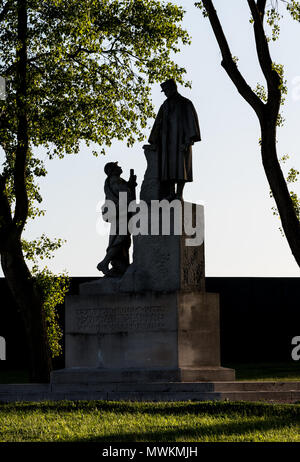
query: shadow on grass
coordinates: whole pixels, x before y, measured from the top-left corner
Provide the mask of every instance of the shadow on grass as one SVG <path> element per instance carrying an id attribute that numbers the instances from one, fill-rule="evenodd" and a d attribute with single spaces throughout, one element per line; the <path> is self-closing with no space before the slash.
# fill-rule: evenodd
<path id="1" fill-rule="evenodd" d="M 60 441 L 84 443 L 117 442 L 172 442 L 181 440 L 187 442 L 191 440 L 202 440 L 206 438 L 209 441 L 219 441 L 217 440 L 227 441 L 231 438 L 237 440 L 240 435 L 242 441 L 259 441 L 257 433 L 265 434 L 269 431 L 278 431 L 295 427 L 295 421 L 291 416 L 288 420 L 285 415 L 278 417 L 269 417 L 262 421 L 257 418 L 250 421 L 218 423 L 206 425 L 187 426 L 183 428 L 178 426 L 172 428 L 160 429 L 154 427 L 153 431 L 139 432 L 124 432 L 122 427 L 116 432 L 104 435 L 94 435 L 87 437 L 71 437 Z M 16 440 L 16 431 L 5 432 L 6 438 L 11 436 L 14 441 L 44 441 L 39 433 L 39 438 L 32 436 L 24 429 L 18 430 L 18 437 Z M 264 437 L 264 441 L 270 441 L 274 440 L 274 433 L 269 440 Z M 49 442 L 49 433 L 47 439 Z"/>
<path id="2" fill-rule="evenodd" d="M 118 414 L 135 414 L 162 415 L 166 416 L 171 415 L 198 415 L 202 414 L 223 416 L 227 415 L 258 416 L 273 416 L 277 417 L 282 416 L 291 417 L 294 419 L 300 419 L 300 404 L 275 404 L 255 402 L 254 403 L 241 401 L 237 402 L 212 401 L 200 402 L 125 402 L 120 401 L 116 402 L 104 401 L 60 401 L 58 402 L 47 402 L 33 403 L 29 402 L 13 403 L 0 403 L 0 413 L 14 413 L 49 412 L 51 413 L 56 412 L 60 413 L 74 411 L 93 412 L 94 410 Z"/>
<path id="3" fill-rule="evenodd" d="M 244 435 L 244 441 L 249 433 L 248 440 L 253 440 L 254 436 L 250 433 L 257 432 L 265 433 L 270 430 L 278 430 L 289 427 L 296 424 L 291 418 L 287 420 L 284 416 L 279 418 L 268 418 L 263 421 L 256 420 L 249 422 L 233 422 L 219 423 L 208 425 L 197 425 L 196 428 L 189 426 L 185 428 L 176 427 L 172 428 L 157 430 L 149 432 L 135 433 L 126 433 L 118 434 L 112 433 L 105 436 L 92 436 L 88 438 L 78 439 L 78 441 L 83 442 L 136 442 L 140 441 L 153 442 L 165 442 L 176 441 L 180 439 L 187 441 L 190 439 L 206 439 L 216 440 L 222 436 L 228 437 L 233 436 Z"/>

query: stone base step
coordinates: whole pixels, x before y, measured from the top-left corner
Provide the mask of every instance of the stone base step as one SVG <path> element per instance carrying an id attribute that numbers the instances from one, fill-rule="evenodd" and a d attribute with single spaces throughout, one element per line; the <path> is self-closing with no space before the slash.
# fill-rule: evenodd
<path id="1" fill-rule="evenodd" d="M 260 390 L 265 392 L 269 392 L 296 391 L 300 391 L 300 381 L 287 381 L 283 382 L 279 381 L 237 381 L 233 382 L 214 382 L 214 391 L 231 392 L 250 392 Z"/>
<path id="2" fill-rule="evenodd" d="M 292 403 L 300 400 L 300 382 L 214 382 L 184 383 L 129 383 L 79 384 L 0 384 L 0 402 L 35 401 L 84 400 L 129 401 L 220 401 L 224 400 L 231 401 L 256 401 Z"/>
<path id="3" fill-rule="evenodd" d="M 203 382 L 226 381 L 231 381 L 235 380 L 235 370 L 218 366 L 213 367 L 182 368 L 170 369 L 115 369 L 75 367 L 52 371 L 51 376 L 51 384 L 57 384 L 62 383 L 71 384 L 82 383 L 86 384 L 122 383 L 151 383 L 180 382 Z"/>
<path id="4" fill-rule="evenodd" d="M 266 392 L 281 392 L 300 391 L 300 382 L 254 382 L 192 382 L 140 383 L 119 383 L 121 382 L 112 383 L 51 383 L 51 391 L 56 392 L 94 391 L 101 392 L 206 392 L 217 392 L 221 393 L 236 392 L 255 392 L 259 390 Z"/>

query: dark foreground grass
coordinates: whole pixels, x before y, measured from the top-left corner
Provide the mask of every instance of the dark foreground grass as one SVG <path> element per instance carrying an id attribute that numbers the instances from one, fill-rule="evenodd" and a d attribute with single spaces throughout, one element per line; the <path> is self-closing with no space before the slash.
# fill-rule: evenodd
<path id="1" fill-rule="evenodd" d="M 29 383 L 30 381 L 29 376 L 29 372 L 26 370 L 3 370 L 5 371 L 0 371 L 0 384 L 8 384 L 25 383 Z"/>
<path id="2" fill-rule="evenodd" d="M 0 405 L 0 442 L 51 442 L 55 441 L 82 442 L 207 442 L 249 441 L 254 442 L 300 442 L 300 404 L 288 405 L 278 405 L 257 403 L 227 402 L 201 402 L 149 403 L 86 401 L 74 402 L 59 402 L 4 404 Z"/>
<path id="3" fill-rule="evenodd" d="M 300 362 L 292 361 L 293 362 L 271 363 L 256 363 L 234 364 L 230 364 L 226 367 L 233 367 L 236 371 L 236 380 L 245 381 L 300 381 Z"/>

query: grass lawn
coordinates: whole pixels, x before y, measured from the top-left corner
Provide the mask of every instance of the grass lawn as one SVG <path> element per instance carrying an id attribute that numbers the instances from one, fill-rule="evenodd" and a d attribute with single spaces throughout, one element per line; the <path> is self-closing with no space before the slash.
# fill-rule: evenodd
<path id="1" fill-rule="evenodd" d="M 256 403 L 207 402 L 147 403 L 103 402 L 99 401 L 85 402 L 63 402 L 0 404 L 0 442 L 55 442 L 59 441 L 78 442 L 223 442 L 245 441 L 250 442 L 300 442 L 300 404 L 288 405 L 279 405 Z"/>

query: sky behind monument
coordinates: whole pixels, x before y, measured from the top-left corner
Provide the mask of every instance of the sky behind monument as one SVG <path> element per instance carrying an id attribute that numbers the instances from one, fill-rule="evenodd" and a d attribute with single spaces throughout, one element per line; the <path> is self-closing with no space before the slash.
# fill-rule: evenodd
<path id="1" fill-rule="evenodd" d="M 233 84 L 221 66 L 221 55 L 209 23 L 195 7 L 193 0 L 175 0 L 176 4 L 182 5 L 186 11 L 184 25 L 192 38 L 192 46 L 184 47 L 175 60 L 187 69 L 187 79 L 192 81 L 192 91 L 179 86 L 179 92 L 192 101 L 198 113 L 202 138 L 193 148 L 194 182 L 187 184 L 184 193 L 185 200 L 205 204 L 205 229 L 206 276 L 300 276 L 299 269 L 293 258 L 287 243 L 279 231 L 280 221 L 272 212 L 273 201 L 269 197 L 269 189 L 262 166 L 258 141 L 260 135 L 258 122 L 253 111 L 238 93 Z M 103 169 L 106 162 L 118 160 L 124 171 L 123 177 L 128 179 L 130 167 L 135 169 L 139 190 L 146 166 L 141 142 L 128 149 L 125 142 L 114 142 L 111 148 L 106 148 L 107 156 L 92 157 L 92 149 L 83 145 L 79 154 L 67 156 L 61 160 L 46 161 L 48 176 L 40 182 L 46 216 L 29 223 L 26 238 L 36 238 L 44 232 L 51 237 L 62 237 L 68 242 L 55 254 L 55 258 L 46 265 L 55 272 L 66 270 L 70 276 L 101 276 L 95 266 L 103 258 L 109 237 L 97 234 L 96 224 L 99 217 L 98 202 L 102 199 L 105 176 Z M 286 166 L 300 170 L 300 62 L 297 47 L 300 37 L 300 24 L 295 22 L 285 13 L 281 26 L 281 36 L 279 41 L 271 44 L 273 60 L 284 65 L 289 90 L 283 112 L 286 121 L 284 127 L 278 130 L 278 152 L 280 156 L 288 154 L 292 157 Z M 252 27 L 247 2 L 235 0 L 216 0 L 215 4 L 231 47 L 232 54 L 239 57 L 239 67 L 253 89 L 258 82 L 265 84 L 257 61 Z M 153 100 L 157 112 L 165 97 L 158 84 L 153 86 Z M 148 138 L 154 120 L 150 120 L 145 134 Z M 300 182 L 293 189 L 300 194 Z"/>

